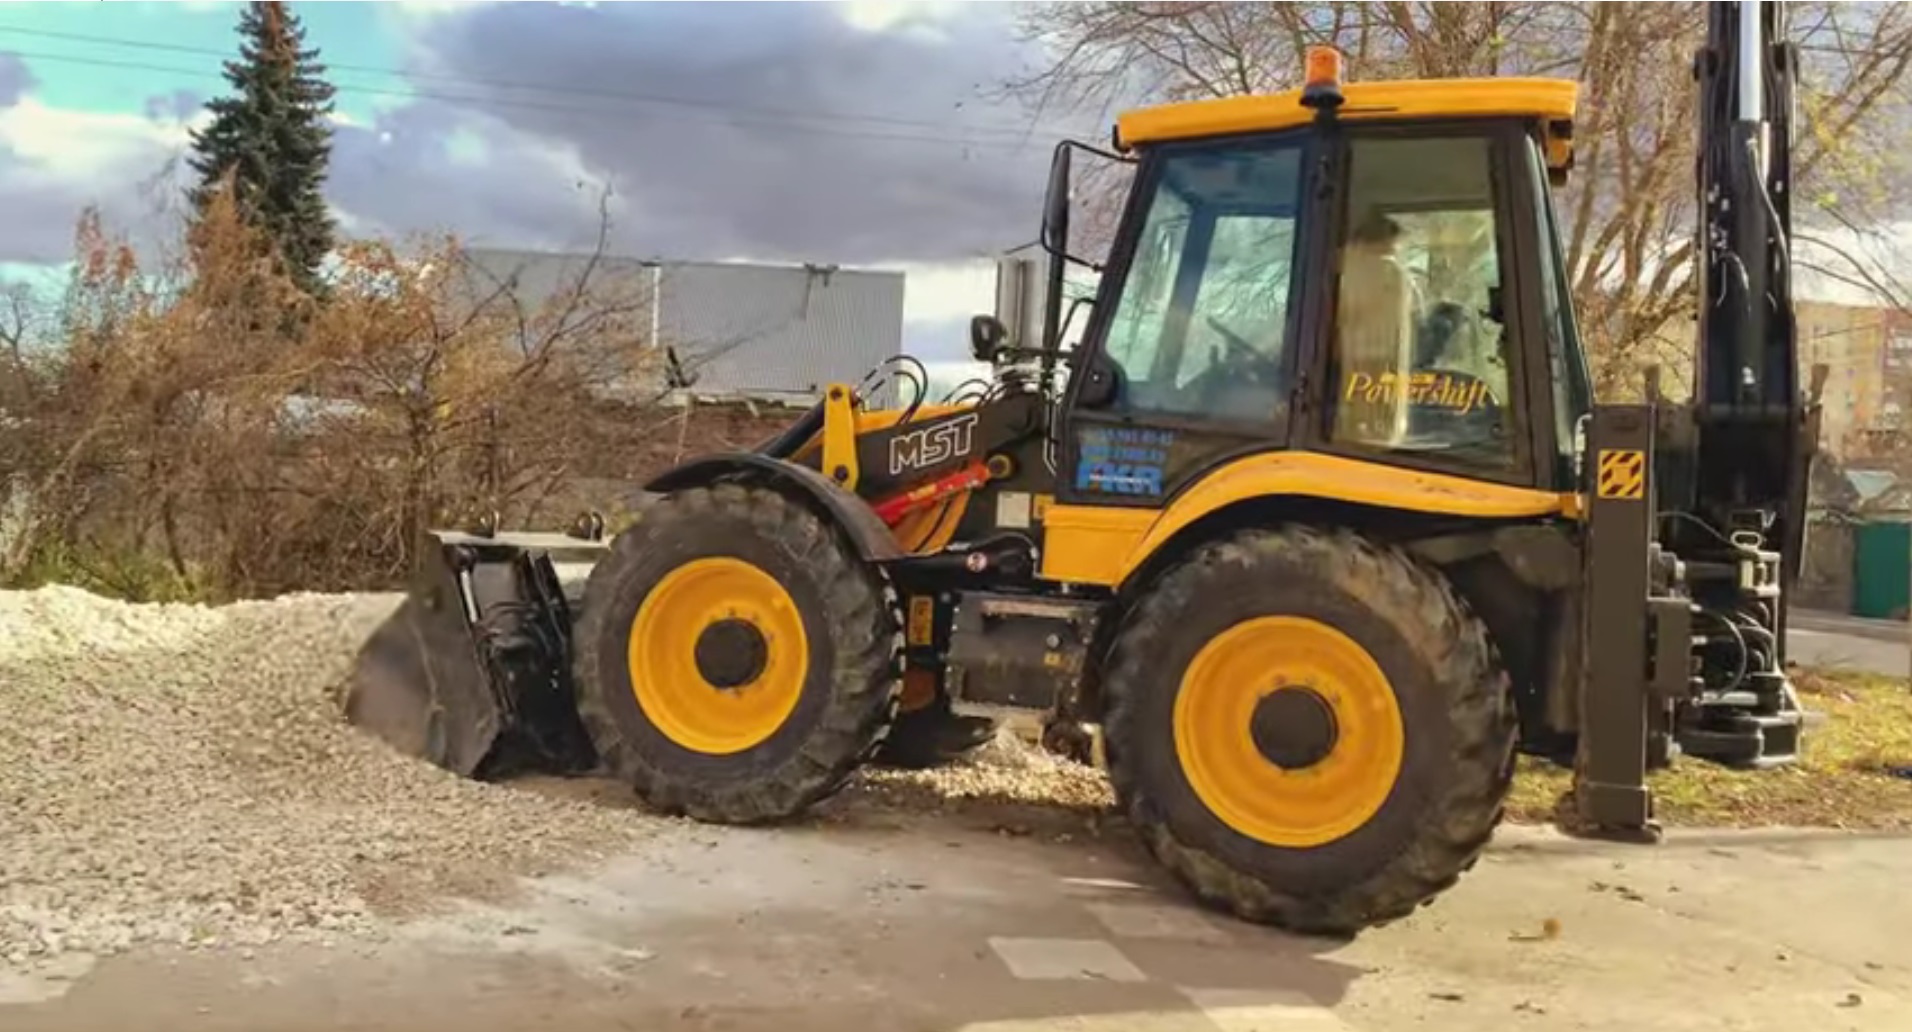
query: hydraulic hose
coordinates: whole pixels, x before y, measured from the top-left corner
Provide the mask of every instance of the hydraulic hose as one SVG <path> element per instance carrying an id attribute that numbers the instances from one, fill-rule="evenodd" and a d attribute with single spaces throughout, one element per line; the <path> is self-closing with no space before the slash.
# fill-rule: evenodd
<path id="1" fill-rule="evenodd" d="M 803 415 L 775 436 L 756 447 L 753 451 L 771 458 L 788 459 L 807 441 L 821 431 L 825 417 L 824 403 L 819 401 Z"/>

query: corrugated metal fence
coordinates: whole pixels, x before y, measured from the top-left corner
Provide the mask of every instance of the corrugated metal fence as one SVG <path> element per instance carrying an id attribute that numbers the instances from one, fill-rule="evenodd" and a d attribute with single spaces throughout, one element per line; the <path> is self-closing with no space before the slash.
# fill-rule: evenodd
<path id="1" fill-rule="evenodd" d="M 839 269 L 833 266 L 635 260 L 627 258 L 605 258 L 598 274 L 657 299 L 648 346 L 670 346 L 695 378 L 691 395 L 726 400 L 747 398 L 800 402 L 814 399 L 830 381 L 859 381 L 872 367 L 901 351 L 905 279 L 901 272 Z M 478 249 L 468 252 L 470 261 L 490 277 L 514 282 L 520 302 L 534 306 L 579 275 L 590 259 L 580 255 Z M 655 392 L 663 387 L 662 381 L 630 384 L 633 393 Z"/>

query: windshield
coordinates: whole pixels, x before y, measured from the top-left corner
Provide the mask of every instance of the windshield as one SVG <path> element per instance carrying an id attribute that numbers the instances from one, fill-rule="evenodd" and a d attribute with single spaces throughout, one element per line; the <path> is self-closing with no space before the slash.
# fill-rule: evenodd
<path id="1" fill-rule="evenodd" d="M 1297 234 L 1302 144 L 1285 141 L 1205 146 L 1166 156 L 1153 178 L 1146 213 L 1106 337 L 1105 355 L 1122 374 L 1118 409 L 1246 420 L 1283 419 L 1286 403 L 1287 316 Z"/>

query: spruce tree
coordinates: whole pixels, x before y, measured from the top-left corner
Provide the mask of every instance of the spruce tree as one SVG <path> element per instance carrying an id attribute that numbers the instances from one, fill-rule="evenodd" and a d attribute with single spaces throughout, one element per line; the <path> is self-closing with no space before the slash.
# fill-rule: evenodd
<path id="1" fill-rule="evenodd" d="M 208 101 L 211 123 L 202 131 L 193 131 L 190 165 L 200 178 L 191 195 L 196 210 L 201 210 L 228 174 L 232 177 L 235 200 L 246 221 L 274 241 L 288 273 L 306 291 L 318 294 L 320 265 L 333 245 L 334 225 L 322 193 L 330 161 L 331 131 L 326 119 L 333 109 L 334 87 L 324 80 L 317 49 L 304 49 L 305 30 L 283 2 L 247 3 L 239 21 L 240 59 L 224 63 L 224 75 L 235 93 Z"/>

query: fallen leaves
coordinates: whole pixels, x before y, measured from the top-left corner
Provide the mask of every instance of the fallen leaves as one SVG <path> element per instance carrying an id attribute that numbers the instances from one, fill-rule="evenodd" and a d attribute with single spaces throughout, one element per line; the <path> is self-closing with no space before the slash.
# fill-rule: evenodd
<path id="1" fill-rule="evenodd" d="M 1912 830 L 1912 781 L 1898 772 L 1912 766 L 1912 686 L 1902 679 L 1844 672 L 1796 671 L 1794 676 L 1806 709 L 1823 713 L 1826 721 L 1808 730 L 1799 764 L 1765 771 L 1735 771 L 1709 762 L 1683 758 L 1649 776 L 1660 819 L 1670 827 L 1814 827 L 1850 830 Z M 1571 781 L 1571 772 L 1531 757 L 1522 757 L 1507 810 L 1510 821 L 1549 824 Z"/>

